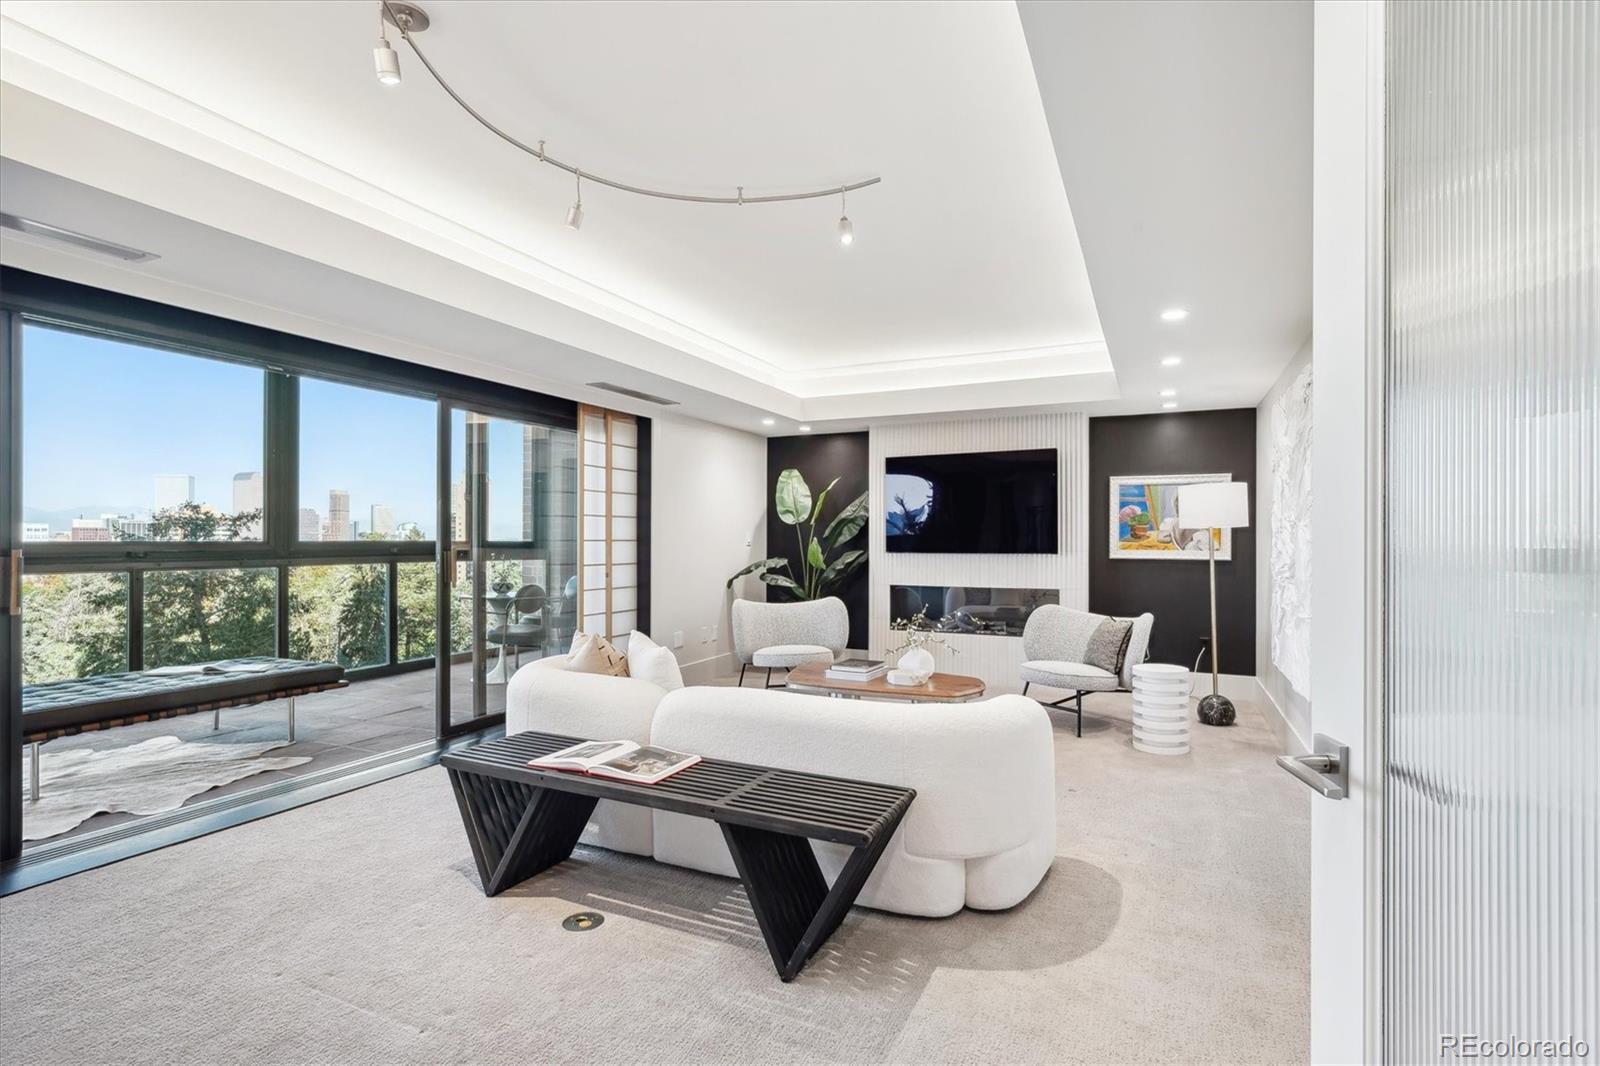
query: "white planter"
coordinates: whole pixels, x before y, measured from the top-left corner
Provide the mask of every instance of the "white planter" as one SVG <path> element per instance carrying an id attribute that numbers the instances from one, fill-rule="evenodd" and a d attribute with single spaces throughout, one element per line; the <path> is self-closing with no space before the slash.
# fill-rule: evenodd
<path id="1" fill-rule="evenodd" d="M 1182 755 L 1190 751 L 1190 696 L 1194 681 L 1185 667 L 1167 664 L 1146 663 L 1132 667 L 1133 706 L 1133 745 L 1136 750 L 1158 755 Z"/>

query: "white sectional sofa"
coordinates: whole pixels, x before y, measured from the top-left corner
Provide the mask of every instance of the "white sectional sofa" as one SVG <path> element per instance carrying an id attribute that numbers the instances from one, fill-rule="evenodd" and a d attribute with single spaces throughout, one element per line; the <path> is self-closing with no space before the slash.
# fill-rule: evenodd
<path id="1" fill-rule="evenodd" d="M 757 689 L 690 687 L 668 692 L 645 680 L 564 671 L 559 658 L 527 665 L 514 676 L 508 689 L 507 732 L 538 730 L 602 739 L 625 738 L 726 759 L 915 787 L 918 796 L 858 899 L 859 905 L 915 916 L 946 916 L 966 907 L 989 910 L 1012 907 L 1030 894 L 1051 866 L 1056 849 L 1053 735 L 1046 712 L 1033 700 L 1011 694 L 968 704 L 917 704 L 842 699 Z M 718 828 L 708 821 L 601 802 L 583 842 L 726 876 L 737 875 Z M 845 848 L 813 842 L 820 864 L 831 881 L 843 864 Z"/>

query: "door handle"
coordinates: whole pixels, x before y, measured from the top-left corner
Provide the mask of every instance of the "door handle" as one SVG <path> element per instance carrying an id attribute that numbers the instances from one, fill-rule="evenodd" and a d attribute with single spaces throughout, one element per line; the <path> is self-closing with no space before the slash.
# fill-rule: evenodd
<path id="1" fill-rule="evenodd" d="M 1349 791 L 1349 747 L 1323 734 L 1315 734 L 1312 754 L 1295 756 L 1281 755 L 1275 760 L 1279 766 L 1326 798 L 1335 799 L 1347 798 Z"/>

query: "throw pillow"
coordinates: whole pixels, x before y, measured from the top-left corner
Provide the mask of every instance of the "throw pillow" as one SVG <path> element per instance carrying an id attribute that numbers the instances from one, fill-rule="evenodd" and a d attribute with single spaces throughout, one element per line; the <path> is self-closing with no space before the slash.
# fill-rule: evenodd
<path id="1" fill-rule="evenodd" d="M 571 671 L 586 672 L 616 676 L 629 676 L 627 659 L 618 649 L 603 637 L 578 631 L 574 636 L 572 648 L 567 658 L 566 669 Z"/>
<path id="2" fill-rule="evenodd" d="M 655 643 L 650 637 L 642 632 L 635 630 L 629 636 L 627 644 L 627 662 L 629 676 L 649 681 L 668 691 L 684 687 L 681 671 L 672 651 Z"/>
<path id="3" fill-rule="evenodd" d="M 1133 621 L 1108 618 L 1099 624 L 1091 635 L 1085 653 L 1085 663 L 1115 674 L 1121 673 L 1131 635 Z"/>

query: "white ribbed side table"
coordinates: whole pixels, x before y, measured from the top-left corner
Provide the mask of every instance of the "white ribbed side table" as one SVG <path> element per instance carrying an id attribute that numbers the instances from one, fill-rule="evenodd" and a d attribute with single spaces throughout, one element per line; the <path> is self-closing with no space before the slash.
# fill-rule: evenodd
<path id="1" fill-rule="evenodd" d="M 1133 709 L 1133 745 L 1137 750 L 1157 755 L 1182 755 L 1190 750 L 1190 713 L 1189 700 L 1193 683 L 1189 672 L 1184 666 L 1156 663 L 1144 663 L 1132 667 Z"/>

